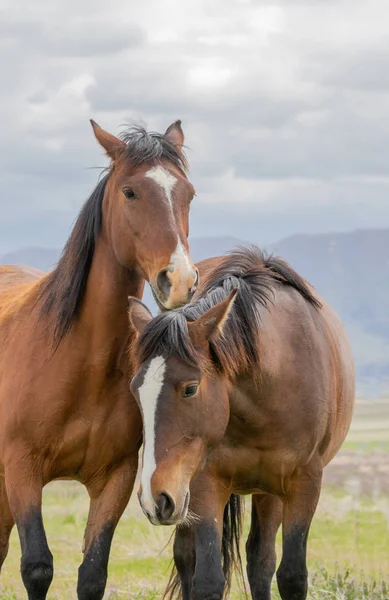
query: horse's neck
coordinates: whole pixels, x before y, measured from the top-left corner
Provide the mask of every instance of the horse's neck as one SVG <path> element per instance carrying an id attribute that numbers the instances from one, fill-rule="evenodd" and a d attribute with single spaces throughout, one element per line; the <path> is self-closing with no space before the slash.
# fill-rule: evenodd
<path id="1" fill-rule="evenodd" d="M 229 395 L 230 413 L 233 414 L 238 415 L 244 420 L 245 414 L 254 415 L 257 409 L 258 400 L 263 392 L 259 383 L 255 379 L 254 373 L 242 373 L 233 381 L 229 382 Z"/>
<path id="2" fill-rule="evenodd" d="M 129 271 L 118 263 L 111 248 L 101 237 L 97 242 L 88 279 L 85 295 L 77 322 L 76 327 L 72 328 L 70 337 L 77 336 L 78 340 L 86 350 L 88 354 L 88 361 L 100 364 L 103 369 L 104 357 L 111 363 L 119 361 L 124 364 L 128 362 L 126 354 L 128 347 L 130 335 L 130 328 L 128 316 L 128 295 L 141 298 L 144 286 L 144 279 L 135 270 Z"/>

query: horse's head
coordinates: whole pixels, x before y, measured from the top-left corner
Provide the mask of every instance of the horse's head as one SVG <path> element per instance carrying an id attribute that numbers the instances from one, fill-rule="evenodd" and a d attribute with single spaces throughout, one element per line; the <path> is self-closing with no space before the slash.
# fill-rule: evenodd
<path id="1" fill-rule="evenodd" d="M 131 384 L 131 389 L 142 411 L 144 430 L 143 465 L 139 498 L 143 510 L 153 524 L 176 524 L 185 520 L 188 508 L 190 482 L 202 466 L 210 450 L 220 441 L 226 430 L 229 418 L 229 379 L 219 371 L 212 354 L 212 340 L 221 335 L 235 296 L 235 291 L 226 299 L 212 307 L 195 320 L 188 322 L 182 310 L 162 314 L 153 319 L 144 305 L 135 299 L 130 299 L 130 321 L 139 335 L 133 347 L 134 358 L 138 360 L 138 370 Z"/>
<path id="2" fill-rule="evenodd" d="M 188 219 L 190 204 L 195 192 L 185 173 L 186 162 L 182 149 L 184 138 L 180 121 L 173 123 L 164 135 L 147 133 L 143 128 L 135 128 L 122 140 L 107 132 L 92 121 L 92 125 L 96 138 L 112 161 L 103 204 L 103 214 L 104 232 L 111 244 L 114 253 L 119 263 L 129 269 L 138 269 L 150 284 L 160 308 L 170 309 L 184 304 L 190 299 L 196 288 L 198 280 L 198 273 L 189 256 L 188 243 Z"/>

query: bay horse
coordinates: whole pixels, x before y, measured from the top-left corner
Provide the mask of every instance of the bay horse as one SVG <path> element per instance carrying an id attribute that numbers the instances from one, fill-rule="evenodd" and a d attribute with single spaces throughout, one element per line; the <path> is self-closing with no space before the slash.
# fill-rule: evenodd
<path id="1" fill-rule="evenodd" d="M 144 431 L 143 464 L 139 497 L 142 509 L 154 525 L 177 525 L 174 544 L 174 560 L 178 572 L 168 588 L 170 598 L 180 589 L 183 600 L 220 600 L 229 582 L 233 561 L 239 559 L 241 494 L 252 494 L 252 520 L 247 545 L 247 571 L 252 597 L 256 600 L 270 600 L 272 578 L 276 569 L 275 538 L 282 521 L 282 559 L 277 572 L 278 587 L 283 600 L 305 600 L 307 593 L 306 551 L 309 528 L 319 499 L 323 469 L 339 450 L 349 428 L 353 410 L 355 389 L 353 358 L 345 332 L 336 314 L 287 263 L 276 257 L 267 257 L 256 247 L 236 250 L 229 255 L 199 263 L 201 285 L 192 304 L 153 318 L 141 302 L 130 299 L 130 320 L 137 333 L 132 349 L 137 371 L 131 383 L 131 389 L 142 411 Z"/>
<path id="2" fill-rule="evenodd" d="M 77 594 L 80 600 L 102 600 L 106 583 L 108 558 L 114 530 L 131 494 L 137 470 L 137 458 L 142 436 L 142 422 L 137 404 L 129 394 L 130 365 L 127 358 L 130 330 L 128 323 L 128 295 L 141 297 L 145 279 L 149 281 L 159 305 L 169 309 L 187 303 L 196 287 L 198 274 L 188 254 L 188 212 L 195 191 L 186 174 L 187 164 L 182 148 L 184 139 L 180 121 L 173 123 L 164 134 L 150 133 L 138 126 L 132 129 L 121 139 L 105 131 L 92 121 L 94 135 L 111 160 L 111 166 L 82 208 L 57 267 L 49 274 L 38 273 L 28 268 L 0 267 L 0 566 L 6 557 L 10 532 L 16 521 L 22 550 L 21 573 L 29 600 L 45 600 L 53 575 L 53 559 L 46 540 L 41 511 L 42 487 L 54 479 L 74 479 L 85 485 L 90 497 L 90 507 L 84 541 L 84 558 L 79 570 Z"/>

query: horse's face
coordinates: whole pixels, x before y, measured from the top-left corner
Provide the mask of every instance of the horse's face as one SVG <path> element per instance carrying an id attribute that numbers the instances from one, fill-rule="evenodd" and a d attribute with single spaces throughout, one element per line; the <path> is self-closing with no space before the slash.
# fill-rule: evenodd
<path id="1" fill-rule="evenodd" d="M 127 146 L 123 141 L 109 134 L 94 123 L 95 135 L 113 161 L 113 168 L 108 184 L 103 206 L 103 220 L 115 255 L 119 263 L 129 269 L 138 269 L 151 286 L 157 301 L 161 308 L 170 309 L 184 304 L 189 301 L 196 288 L 198 280 L 198 273 L 190 258 L 187 239 L 189 230 L 188 223 L 190 203 L 194 195 L 194 189 L 182 170 L 173 162 L 163 159 L 159 161 L 143 162 L 138 166 L 134 166 L 126 150 Z M 179 121 L 167 130 L 163 140 L 179 152 L 184 140 Z"/>
<path id="2" fill-rule="evenodd" d="M 189 488 L 191 480 L 204 465 L 210 450 L 220 441 L 226 430 L 229 419 L 229 381 L 221 374 L 190 365 L 174 354 L 166 358 L 162 355 L 156 355 L 142 364 L 131 382 L 131 389 L 140 407 L 143 416 L 144 434 L 143 463 L 139 499 L 144 512 L 154 525 L 178 524 L 186 519 L 189 502 Z M 189 334 L 199 356 L 203 355 L 198 364 L 204 365 L 209 362 L 209 336 L 220 333 L 218 329 L 228 309 L 225 301 L 213 308 L 218 310 L 219 314 L 208 315 L 213 309 L 197 321 L 188 324 Z"/>
<path id="3" fill-rule="evenodd" d="M 144 433 L 143 463 L 139 499 L 144 512 L 153 524 L 171 525 L 185 520 L 188 508 L 190 482 L 204 462 L 208 449 L 219 441 L 226 429 L 229 415 L 228 397 L 225 382 L 219 377 L 213 378 L 207 377 L 199 370 L 188 365 L 176 357 L 166 359 L 162 356 L 157 356 L 141 366 L 131 385 L 131 389 L 139 404 L 143 415 Z"/>

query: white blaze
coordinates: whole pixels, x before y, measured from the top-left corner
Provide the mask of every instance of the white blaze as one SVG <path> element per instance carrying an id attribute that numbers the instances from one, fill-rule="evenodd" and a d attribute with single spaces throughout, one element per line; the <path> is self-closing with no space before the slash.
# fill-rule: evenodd
<path id="1" fill-rule="evenodd" d="M 193 268 L 190 262 L 187 252 L 179 237 L 178 239 L 178 243 L 176 248 L 170 259 L 170 264 L 173 265 L 175 270 L 177 269 L 180 276 L 180 283 L 185 284 L 188 277 L 188 273 L 193 272 Z"/>
<path id="2" fill-rule="evenodd" d="M 172 192 L 177 181 L 176 177 L 173 176 L 169 171 L 165 169 L 161 166 L 157 166 L 150 169 L 145 176 L 153 180 L 159 185 L 161 186 L 164 191 L 169 204 L 173 213 Z"/>
<path id="3" fill-rule="evenodd" d="M 151 478 L 156 468 L 155 455 L 155 424 L 158 399 L 163 386 L 166 367 L 165 359 L 161 356 L 157 356 L 151 360 L 145 374 L 143 383 L 139 388 L 139 395 L 140 403 L 143 419 L 144 430 L 142 475 L 141 476 L 142 492 L 141 503 L 143 508 L 153 515 L 155 514 L 155 503 L 151 491 Z"/>
<path id="4" fill-rule="evenodd" d="M 146 176 L 155 181 L 164 191 L 173 215 L 173 219 L 175 220 L 174 210 L 172 200 L 172 192 L 178 180 L 167 170 L 161 166 L 157 166 L 147 171 Z M 170 259 L 170 265 L 180 273 L 180 283 L 184 285 L 188 277 L 188 274 L 193 272 L 193 267 L 190 261 L 186 250 L 182 243 L 179 235 L 177 236 L 178 242 L 176 248 Z"/>

